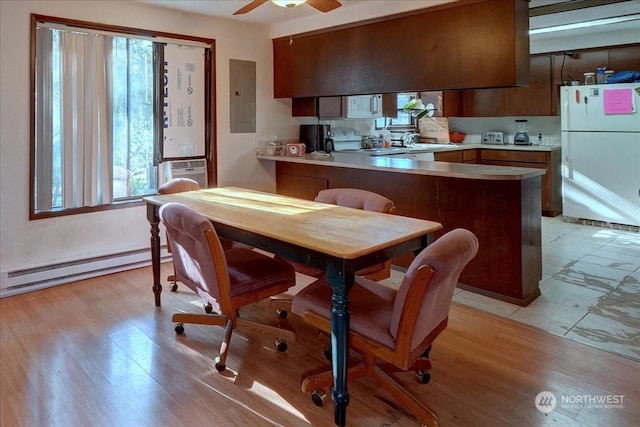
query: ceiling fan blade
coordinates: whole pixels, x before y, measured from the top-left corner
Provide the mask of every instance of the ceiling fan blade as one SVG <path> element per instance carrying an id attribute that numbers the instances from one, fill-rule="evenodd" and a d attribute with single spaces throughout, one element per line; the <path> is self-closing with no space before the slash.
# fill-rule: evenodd
<path id="1" fill-rule="evenodd" d="M 269 0 L 254 0 L 248 4 L 240 9 L 233 13 L 233 15 L 238 15 L 247 13 L 267 2 Z"/>
<path id="2" fill-rule="evenodd" d="M 340 2 L 336 0 L 307 0 L 306 3 L 318 10 L 322 12 L 328 12 L 337 8 L 341 6 Z"/>

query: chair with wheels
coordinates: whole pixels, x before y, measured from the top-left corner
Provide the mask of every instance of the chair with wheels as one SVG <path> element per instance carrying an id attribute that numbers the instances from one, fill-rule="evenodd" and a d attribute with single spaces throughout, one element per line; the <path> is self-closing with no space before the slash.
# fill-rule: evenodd
<path id="1" fill-rule="evenodd" d="M 369 375 L 402 406 L 411 413 L 423 424 L 435 425 L 435 415 L 398 382 L 392 374 L 405 371 L 415 371 L 421 383 L 429 382 L 431 365 L 429 354 L 433 341 L 446 327 L 454 290 L 463 269 L 477 255 L 478 241 L 475 235 L 466 229 L 455 229 L 443 235 L 419 254 L 411 263 L 398 289 L 357 276 L 356 282 L 350 291 L 350 330 L 349 339 L 350 349 L 359 355 L 359 362 L 349 367 L 347 376 L 350 380 Z M 321 279 L 302 289 L 293 299 L 292 311 L 301 316 L 308 323 L 327 333 L 331 331 L 331 289 L 326 280 Z M 321 406 L 325 396 L 324 389 L 333 385 L 332 371 L 327 371 L 304 379 L 302 385 L 303 392 L 311 392 L 314 403 Z"/>
<path id="2" fill-rule="evenodd" d="M 157 190 L 158 194 L 171 194 L 191 191 L 200 190 L 201 188 L 197 181 L 187 178 L 173 178 L 162 185 Z M 240 244 L 229 239 L 224 238 L 220 238 L 220 240 L 224 249 L 228 249 Z M 168 276 L 167 279 L 171 284 L 171 291 L 176 293 L 178 286 L 175 274 L 175 267 L 174 269 L 174 274 Z M 171 245 L 167 239 L 167 249 L 168 253 L 171 253 Z M 207 305 L 204 309 L 209 313 L 211 309 L 211 306 Z"/>
<path id="3" fill-rule="evenodd" d="M 158 194 L 170 194 L 198 190 L 202 187 L 194 180 L 187 178 L 173 178 L 162 185 L 157 190 Z M 174 269 L 174 273 L 166 278 L 171 284 L 171 291 L 176 292 L 178 288 L 175 272 L 175 266 Z M 172 253 L 171 246 L 167 238 L 167 252 Z"/>
<path id="4" fill-rule="evenodd" d="M 314 200 L 318 202 L 371 211 L 391 214 L 395 208 L 394 203 L 389 199 L 376 193 L 365 190 L 352 188 L 334 188 L 322 190 L 319 192 Z M 390 277 L 391 264 L 390 260 L 385 262 L 373 265 L 362 269 L 355 273 L 359 276 L 363 276 L 371 280 L 377 281 L 385 279 Z M 286 317 L 291 309 L 291 303 L 294 293 L 288 291 L 288 293 L 271 298 L 263 302 L 276 309 L 278 313 L 282 318 Z M 283 258 L 276 255 L 276 258 L 284 260 L 292 265 L 297 272 L 315 278 L 321 278 L 325 274 L 324 270 L 299 262 Z M 300 285 L 291 291 L 296 292 L 302 287 Z"/>
<path id="5" fill-rule="evenodd" d="M 223 326 L 226 334 L 220 348 L 220 355 L 215 362 L 216 369 L 220 372 L 225 371 L 227 354 L 232 334 L 236 328 L 243 328 L 276 338 L 276 348 L 280 351 L 287 350 L 287 340 L 295 341 L 295 332 L 284 325 L 270 325 L 239 317 L 240 308 L 286 291 L 295 284 L 295 271 L 289 264 L 245 247 L 235 247 L 224 250 L 213 225 L 206 217 L 183 205 L 176 203 L 168 203 L 160 207 L 160 218 L 167 231 L 168 238 L 172 246 L 172 253 L 177 279 L 206 300 L 213 307 L 212 314 L 175 313 L 172 320 L 177 323 L 176 330 L 178 334 L 184 333 L 184 323 Z"/>

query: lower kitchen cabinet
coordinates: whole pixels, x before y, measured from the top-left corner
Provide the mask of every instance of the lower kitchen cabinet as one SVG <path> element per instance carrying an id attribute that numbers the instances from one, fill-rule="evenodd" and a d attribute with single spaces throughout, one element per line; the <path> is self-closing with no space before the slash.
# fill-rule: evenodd
<path id="1" fill-rule="evenodd" d="M 478 160 L 478 150 L 472 149 L 467 149 L 463 150 L 458 150 L 438 152 L 434 152 L 434 160 L 437 161 L 449 162 L 460 163 L 480 163 Z"/>
<path id="2" fill-rule="evenodd" d="M 434 160 L 443 162 L 462 163 L 463 161 L 463 150 L 457 150 L 453 151 L 448 151 L 434 152 Z"/>
<path id="3" fill-rule="evenodd" d="M 545 169 L 547 173 L 542 176 L 541 194 L 542 208 L 542 215 L 552 217 L 562 214 L 562 191 L 561 166 L 561 151 L 557 150 L 545 152 L 537 151 L 488 149 L 466 149 L 434 152 L 434 161 L 458 163 L 473 163 L 503 166 L 523 167 Z"/>
<path id="4" fill-rule="evenodd" d="M 526 306 L 540 294 L 538 283 L 542 277 L 541 224 L 539 191 L 541 183 L 540 176 L 519 180 L 467 179 L 372 169 L 317 164 L 291 163 L 284 159 L 276 163 L 276 190 L 278 194 L 313 200 L 319 189 L 348 187 L 362 189 L 375 192 L 393 200 L 396 208 L 394 214 L 426 219 L 443 224 L 443 229 L 435 234 L 436 238 L 449 231 L 460 227 L 469 229 L 478 237 L 480 248 L 478 254 L 465 268 L 460 277 L 460 288 L 516 304 Z M 409 260 L 399 256 L 393 263 L 400 267 L 407 267 Z M 506 217 L 510 220 L 496 222 L 496 217 Z"/>
<path id="5" fill-rule="evenodd" d="M 480 156 L 479 163 L 483 164 L 505 166 L 537 168 L 546 169 L 546 174 L 542 176 L 541 191 L 542 215 L 553 217 L 562 213 L 562 191 L 561 168 L 561 151 L 557 150 L 545 152 L 535 151 L 480 149 Z"/>

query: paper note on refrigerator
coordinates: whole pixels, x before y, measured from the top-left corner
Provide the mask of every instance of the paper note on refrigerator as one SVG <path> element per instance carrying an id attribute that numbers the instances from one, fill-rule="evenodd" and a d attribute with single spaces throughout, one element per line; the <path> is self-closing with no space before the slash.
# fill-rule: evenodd
<path id="1" fill-rule="evenodd" d="M 625 88 L 621 89 L 604 89 L 604 114 L 632 114 L 635 110 L 633 89 L 629 88 Z"/>

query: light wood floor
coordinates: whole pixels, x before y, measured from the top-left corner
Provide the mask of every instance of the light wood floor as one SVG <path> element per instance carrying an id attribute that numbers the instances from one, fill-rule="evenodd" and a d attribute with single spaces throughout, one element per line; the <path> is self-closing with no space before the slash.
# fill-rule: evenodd
<path id="1" fill-rule="evenodd" d="M 182 286 L 178 293 L 163 292 L 163 307 L 154 307 L 149 267 L 0 300 L 0 421 L 2 426 L 119 426 L 333 426 L 333 408 L 330 402 L 320 409 L 299 389 L 303 375 L 328 368 L 315 332 L 295 317 L 288 320 L 299 334 L 286 353 L 275 352 L 270 339 L 255 335 L 234 335 L 227 364 L 230 371 L 221 376 L 212 365 L 223 333 L 220 328 L 185 325 L 186 334 L 177 337 L 170 317 L 177 310 L 201 311 L 201 307 L 190 303 L 197 298 Z M 433 361 L 432 382 L 420 386 L 410 373 L 401 378 L 437 415 L 442 426 L 635 426 L 640 425 L 640 363 L 460 305 L 452 306 L 449 327 L 435 343 L 431 356 Z M 396 407 L 371 379 L 349 382 L 351 400 L 346 421 L 349 426 L 414 426 L 418 423 Z M 566 407 L 560 399 L 582 396 L 624 395 L 622 408 Z M 558 401 L 556 409 L 547 415 L 537 410 L 533 402 L 538 393 L 546 390 L 554 393 Z M 243 316 L 272 317 L 271 309 L 250 306 Z M 169 265 L 163 265 L 163 277 L 169 272 Z"/>

